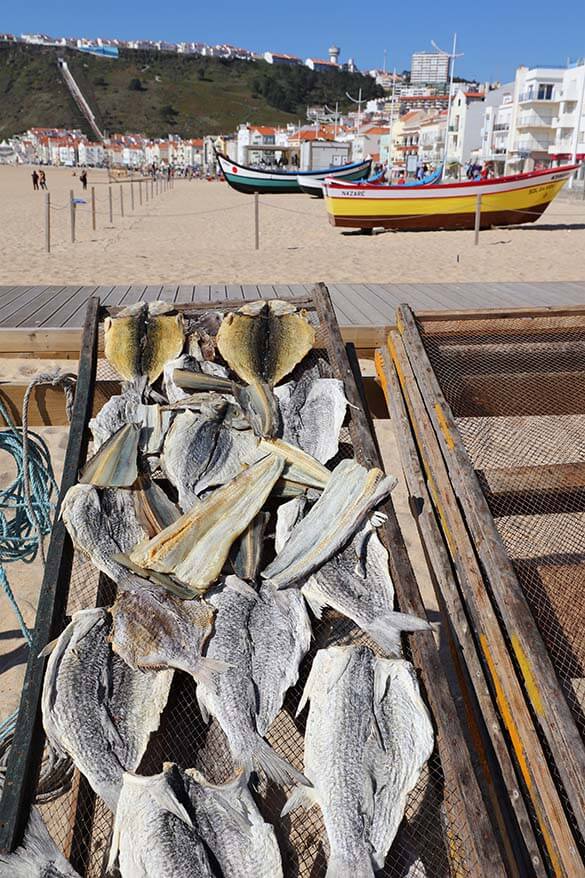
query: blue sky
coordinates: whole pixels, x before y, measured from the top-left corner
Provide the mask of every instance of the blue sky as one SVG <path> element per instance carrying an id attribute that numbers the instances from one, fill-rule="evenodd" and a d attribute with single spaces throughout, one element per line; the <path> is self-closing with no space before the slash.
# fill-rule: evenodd
<path id="1" fill-rule="evenodd" d="M 11 32 L 40 31 L 56 35 L 156 38 L 172 41 L 199 40 L 210 43 L 228 42 L 262 52 L 266 49 L 322 58 L 332 41 L 341 46 L 343 60 L 352 55 L 361 69 L 382 66 L 384 48 L 388 55 L 388 68 L 409 68 L 411 51 L 430 49 L 431 38 L 444 48 L 449 47 L 455 28 L 463 58 L 457 61 L 456 71 L 469 78 L 510 80 L 517 65 L 561 65 L 585 54 L 585 1 L 567 0 L 556 13 L 542 0 L 536 0 L 528 6 L 515 0 L 494 0 L 486 4 L 455 0 L 446 6 L 425 0 L 411 4 L 368 4 L 337 0 L 301 0 L 255 4 L 249 0 L 221 0 L 217 3 L 169 0 L 163 4 L 106 0 L 91 4 L 74 4 L 67 0 L 30 0 L 25 4 L 6 4 L 0 19 L 0 30 Z"/>

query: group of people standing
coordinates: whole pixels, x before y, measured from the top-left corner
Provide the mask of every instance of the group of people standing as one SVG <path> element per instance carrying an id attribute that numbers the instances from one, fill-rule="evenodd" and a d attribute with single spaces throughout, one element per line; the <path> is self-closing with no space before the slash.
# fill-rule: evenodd
<path id="1" fill-rule="evenodd" d="M 465 170 L 467 179 L 470 180 L 486 180 L 492 175 L 488 162 L 483 165 L 471 160 L 467 165 Z"/>
<path id="2" fill-rule="evenodd" d="M 32 175 L 33 190 L 48 190 L 47 184 L 45 171 L 41 169 L 38 173 L 34 168 Z"/>

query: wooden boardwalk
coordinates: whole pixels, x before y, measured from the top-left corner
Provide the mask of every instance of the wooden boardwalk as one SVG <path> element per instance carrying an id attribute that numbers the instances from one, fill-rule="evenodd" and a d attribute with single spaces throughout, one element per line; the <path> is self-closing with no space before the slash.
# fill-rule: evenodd
<path id="1" fill-rule="evenodd" d="M 581 282 L 533 283 L 330 284 L 329 287 L 339 323 L 348 326 L 384 325 L 393 322 L 395 306 L 405 302 L 415 310 L 437 310 L 556 306 L 585 304 L 585 281 Z M 83 321 L 87 299 L 95 293 L 104 304 L 127 305 L 140 301 L 162 300 L 180 303 L 229 299 L 285 298 L 302 295 L 311 290 L 311 284 L 271 285 L 206 284 L 188 285 L 74 286 L 0 286 L 0 328 L 44 328 L 81 327 Z"/>

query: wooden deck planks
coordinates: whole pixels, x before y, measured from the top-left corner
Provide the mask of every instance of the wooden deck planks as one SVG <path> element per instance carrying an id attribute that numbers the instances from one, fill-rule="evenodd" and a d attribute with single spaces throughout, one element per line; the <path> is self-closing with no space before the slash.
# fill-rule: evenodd
<path id="1" fill-rule="evenodd" d="M 329 289 L 339 322 L 344 325 L 384 325 L 393 322 L 396 305 L 406 302 L 415 310 L 456 310 L 492 308 L 559 306 L 585 303 L 585 282 L 514 282 L 492 283 L 331 283 Z M 86 303 L 96 288 L 92 286 L 24 286 L 0 286 L 0 327 L 73 327 L 82 325 Z M 311 293 L 314 284 L 220 284 L 108 285 L 97 287 L 97 293 L 105 304 L 126 306 L 141 301 L 163 300 L 178 303 L 219 301 L 227 299 L 287 298 Z"/>

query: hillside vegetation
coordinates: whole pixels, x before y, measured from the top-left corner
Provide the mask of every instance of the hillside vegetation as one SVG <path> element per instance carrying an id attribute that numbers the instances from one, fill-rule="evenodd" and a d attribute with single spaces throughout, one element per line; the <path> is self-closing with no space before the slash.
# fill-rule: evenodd
<path id="1" fill-rule="evenodd" d="M 371 77 L 339 71 L 316 73 L 305 67 L 288 68 L 270 65 L 263 61 L 249 62 L 126 50 L 121 52 L 118 60 L 95 57 L 71 50 L 0 44 L 0 138 L 5 138 L 34 126 L 59 127 L 77 127 L 89 132 L 58 71 L 56 58 L 65 57 L 72 73 L 93 110 L 100 127 L 107 132 L 141 132 L 153 137 L 175 133 L 187 138 L 234 131 L 239 123 L 275 125 L 304 119 L 307 105 L 336 102 L 349 91 L 356 96 L 360 86 L 366 99 L 383 94 Z"/>

